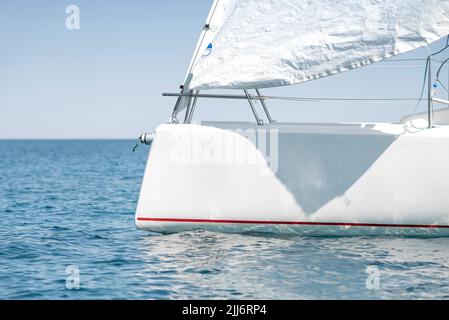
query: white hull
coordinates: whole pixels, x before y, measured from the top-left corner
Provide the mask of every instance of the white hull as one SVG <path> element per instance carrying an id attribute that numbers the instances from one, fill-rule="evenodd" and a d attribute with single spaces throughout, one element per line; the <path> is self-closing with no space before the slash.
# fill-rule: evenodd
<path id="1" fill-rule="evenodd" d="M 170 233 L 200 228 L 212 231 L 240 233 L 247 232 L 290 233 L 317 236 L 372 235 L 449 236 L 449 126 L 442 126 L 413 133 L 405 132 L 402 124 L 276 124 L 260 127 L 245 123 L 212 123 L 206 126 L 192 125 L 162 125 L 157 128 L 149 156 L 136 212 L 136 224 L 139 228 L 155 232 Z M 231 131 L 236 128 L 244 129 L 239 132 Z"/>

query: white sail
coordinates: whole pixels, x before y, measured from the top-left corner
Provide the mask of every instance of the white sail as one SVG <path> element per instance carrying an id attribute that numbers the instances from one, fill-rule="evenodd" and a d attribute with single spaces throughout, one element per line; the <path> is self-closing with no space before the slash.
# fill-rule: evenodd
<path id="1" fill-rule="evenodd" d="M 257 88 L 289 85 L 323 77 L 370 64 L 381 60 L 428 44 L 449 34 L 449 0 L 253 0 L 238 0 L 232 1 L 218 0 L 218 3 L 232 3 L 229 10 L 217 20 L 219 25 L 217 34 L 211 35 L 212 51 L 193 59 L 191 71 L 192 77 L 189 88 L 194 89 L 229 88 Z"/>
<path id="2" fill-rule="evenodd" d="M 211 53 L 213 49 L 212 42 L 215 37 L 220 30 L 224 23 L 232 12 L 235 4 L 236 0 L 214 0 L 211 9 L 209 13 L 197 44 L 190 64 L 188 70 L 187 74 L 184 81 L 184 85 L 188 83 L 188 79 L 191 71 L 193 67 L 196 63 L 202 56 L 206 56 Z"/>
<path id="3" fill-rule="evenodd" d="M 213 46 L 212 42 L 233 10 L 236 0 L 214 0 L 211 8 L 200 36 L 190 63 L 187 73 L 183 82 L 183 92 L 188 92 L 190 89 L 190 82 L 192 78 L 192 74 L 191 73 L 194 67 L 201 57 L 206 56 L 213 51 Z M 175 116 L 188 105 L 189 99 L 184 97 L 180 97 L 173 115 Z"/>

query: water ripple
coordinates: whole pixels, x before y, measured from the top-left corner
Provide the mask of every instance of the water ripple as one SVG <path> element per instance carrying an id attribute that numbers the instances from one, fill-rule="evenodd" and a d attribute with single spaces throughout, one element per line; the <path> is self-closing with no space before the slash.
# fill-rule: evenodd
<path id="1" fill-rule="evenodd" d="M 234 235 L 195 231 L 163 236 L 140 231 L 135 228 L 133 217 L 147 154 L 144 148 L 130 153 L 134 141 L 38 141 L 34 142 L 2 141 L 0 145 L 0 211 L 3 217 L 0 234 L 0 298 L 23 299 L 232 299 L 413 299 L 447 299 L 449 295 L 449 239 L 385 238 L 307 238 L 295 236 L 266 236 L 258 234 Z M 66 290 L 67 266 L 76 266 L 80 273 L 80 290 Z M 367 289 L 367 266 L 375 266 L 379 271 L 380 289 Z"/>

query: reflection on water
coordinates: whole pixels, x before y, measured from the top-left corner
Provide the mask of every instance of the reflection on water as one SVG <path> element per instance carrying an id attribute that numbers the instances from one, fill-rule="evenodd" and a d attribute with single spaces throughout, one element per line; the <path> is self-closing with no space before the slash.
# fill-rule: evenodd
<path id="1" fill-rule="evenodd" d="M 298 299 L 334 299 L 347 298 L 351 299 L 444 298 L 449 297 L 449 254 L 446 249 L 449 239 L 385 238 L 313 238 L 252 235 L 228 235 L 197 231 L 163 236 L 144 237 L 139 242 L 139 247 L 146 262 L 141 275 L 149 289 L 154 286 L 165 287 L 166 298 L 237 298 Z M 380 272 L 380 288 L 376 290 L 366 289 L 367 274 L 365 269 L 369 266 L 376 266 Z"/>

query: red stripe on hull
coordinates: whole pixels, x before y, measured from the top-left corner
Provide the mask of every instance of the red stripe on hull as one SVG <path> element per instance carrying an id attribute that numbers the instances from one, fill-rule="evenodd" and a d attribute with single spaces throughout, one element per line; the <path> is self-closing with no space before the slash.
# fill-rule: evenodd
<path id="1" fill-rule="evenodd" d="M 382 224 L 360 223 L 329 222 L 312 222 L 290 221 L 269 221 L 247 220 L 223 220 L 201 219 L 193 219 L 171 218 L 137 218 L 138 221 L 161 222 L 195 223 L 216 223 L 239 224 L 253 224 L 276 225 L 295 225 L 318 226 L 329 226 L 352 227 L 380 227 L 403 228 L 439 228 L 448 229 L 449 225 L 430 225 L 408 224 Z"/>

